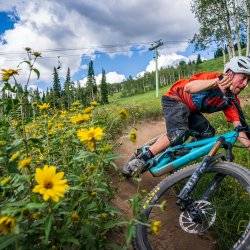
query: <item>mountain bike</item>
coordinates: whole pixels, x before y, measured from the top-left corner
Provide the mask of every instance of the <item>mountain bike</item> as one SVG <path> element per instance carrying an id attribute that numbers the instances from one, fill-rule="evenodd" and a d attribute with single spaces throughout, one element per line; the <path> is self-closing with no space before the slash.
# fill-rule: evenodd
<path id="1" fill-rule="evenodd" d="M 250 225 L 249 221 L 250 201 L 250 170 L 232 162 L 233 158 L 232 148 L 237 140 L 240 131 L 245 131 L 249 134 L 249 128 L 243 115 L 242 110 L 240 110 L 242 123 L 245 126 L 239 126 L 233 130 L 220 135 L 205 139 L 186 143 L 174 147 L 170 147 L 147 162 L 147 170 L 154 176 L 160 176 L 167 173 L 172 173 L 161 181 L 148 195 L 143 205 L 140 218 L 141 222 L 136 225 L 136 232 L 133 244 L 134 248 L 146 250 L 151 249 L 171 249 L 166 246 L 162 245 L 162 239 L 166 238 L 166 233 L 158 236 L 154 236 L 150 233 L 149 226 L 152 221 L 161 221 L 161 224 L 167 228 L 172 226 L 173 223 L 183 231 L 195 235 L 204 235 L 209 229 L 213 232 L 222 230 L 226 240 L 224 244 L 225 249 L 250 249 Z M 173 207 L 180 214 L 171 216 L 168 212 L 161 209 L 163 202 Z M 157 137 L 138 149 L 137 153 L 144 150 L 157 140 Z M 200 157 L 204 157 L 201 163 L 196 163 L 187 167 L 182 168 L 192 161 L 198 160 Z M 229 225 L 226 225 L 225 221 L 230 221 Z M 224 153 L 219 149 L 225 149 Z"/>

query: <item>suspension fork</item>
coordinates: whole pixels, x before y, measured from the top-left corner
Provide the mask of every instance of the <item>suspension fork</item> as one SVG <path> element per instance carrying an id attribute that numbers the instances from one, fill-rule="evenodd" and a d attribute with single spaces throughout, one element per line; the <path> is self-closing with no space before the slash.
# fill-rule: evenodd
<path id="1" fill-rule="evenodd" d="M 192 201 L 190 197 L 190 193 L 192 192 L 199 180 L 201 176 L 216 158 L 214 157 L 217 152 L 221 146 L 225 141 L 224 137 L 220 137 L 215 144 L 208 154 L 209 155 L 205 156 L 199 167 L 196 169 L 185 185 L 182 189 L 177 197 L 178 198 L 177 203 L 180 207 L 182 210 L 192 203 Z M 224 178 L 218 176 L 217 178 L 212 181 L 209 186 L 204 195 L 204 196 L 209 197 L 223 179 Z"/>
<path id="2" fill-rule="evenodd" d="M 219 173 L 215 175 L 213 179 L 209 184 L 207 188 L 202 197 L 202 200 L 204 200 L 208 201 L 211 196 L 216 190 L 220 184 L 223 180 L 226 175 Z M 226 152 L 226 155 L 225 159 L 228 161 L 232 162 L 234 157 L 232 153 L 232 144 L 228 142 L 223 142 L 223 145 L 221 145 L 225 148 Z"/>
<path id="3" fill-rule="evenodd" d="M 203 195 L 201 199 L 204 200 L 208 201 L 211 196 L 216 190 L 217 188 L 220 184 L 226 175 L 222 174 L 216 174 L 213 179 L 210 183 Z"/>

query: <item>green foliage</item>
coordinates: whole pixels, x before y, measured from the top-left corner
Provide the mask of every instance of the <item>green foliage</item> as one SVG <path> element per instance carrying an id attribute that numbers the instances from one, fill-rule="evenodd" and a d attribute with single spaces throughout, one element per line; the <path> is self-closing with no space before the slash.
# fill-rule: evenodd
<path id="1" fill-rule="evenodd" d="M 61 102 L 60 101 L 62 93 L 61 92 L 61 88 L 60 81 L 57 70 L 54 66 L 53 73 L 53 94 L 52 92 L 53 98 L 53 103 L 57 108 L 61 106 Z"/>
<path id="2" fill-rule="evenodd" d="M 74 101 L 74 87 L 72 81 L 71 83 L 70 68 L 68 68 L 65 83 L 64 81 L 64 86 L 62 94 L 63 104 L 64 102 L 64 107 L 68 109 Z"/>
<path id="3" fill-rule="evenodd" d="M 90 98 L 89 102 L 97 99 L 97 92 L 98 92 L 96 83 L 95 78 L 93 63 L 93 62 L 94 61 L 90 60 L 88 69 L 88 73 L 86 86 L 86 90 L 88 94 L 89 99 Z"/>
<path id="4" fill-rule="evenodd" d="M 108 102 L 108 86 L 106 82 L 106 78 L 105 71 L 106 70 L 102 69 L 102 77 L 100 86 L 101 98 L 101 103 L 103 104 L 107 104 Z"/>
<path id="5" fill-rule="evenodd" d="M 11 248 L 16 247 L 28 249 L 59 248 L 84 249 L 104 249 L 107 244 L 107 235 L 112 228 L 117 227 L 121 224 L 118 211 L 111 206 L 111 201 L 114 195 L 114 190 L 111 186 L 111 181 L 108 171 L 113 171 L 112 161 L 114 157 L 110 143 L 105 139 L 97 143 L 95 151 L 90 151 L 77 139 L 76 134 L 79 129 L 99 126 L 103 123 L 104 128 L 109 128 L 112 120 L 105 120 L 97 114 L 93 114 L 93 119 L 80 124 L 73 124 L 72 117 L 82 112 L 84 107 L 75 105 L 69 113 L 58 111 L 46 110 L 34 120 L 25 126 L 27 145 L 25 145 L 20 121 L 7 116 L 1 117 L 0 144 L 0 191 L 0 216 L 6 215 L 14 217 L 16 221 L 16 225 L 11 234 L 0 236 L 0 245 Z M 36 183 L 34 176 L 36 168 L 42 168 L 45 164 L 54 165 L 59 171 L 64 172 L 64 176 L 68 181 L 69 189 L 63 198 L 57 203 L 50 201 L 44 201 L 40 195 L 32 191 Z M 27 158 L 25 147 L 28 146 L 28 154 L 32 160 L 30 165 L 23 169 L 19 169 L 20 160 Z M 18 152 L 17 159 L 12 156 Z M 116 115 L 120 121 L 122 120 Z"/>
<path id="6" fill-rule="evenodd" d="M 202 55 L 198 54 L 196 62 L 196 64 L 201 64 L 202 63 L 201 56 Z"/>

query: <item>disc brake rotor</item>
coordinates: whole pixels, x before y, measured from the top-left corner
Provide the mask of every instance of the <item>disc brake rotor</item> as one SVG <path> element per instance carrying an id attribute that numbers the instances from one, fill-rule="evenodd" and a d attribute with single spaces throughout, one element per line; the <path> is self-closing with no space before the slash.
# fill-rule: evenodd
<path id="1" fill-rule="evenodd" d="M 180 215 L 179 220 L 180 225 L 183 230 L 189 233 L 195 234 L 199 234 L 204 232 L 205 231 L 214 224 L 216 217 L 216 211 L 212 204 L 210 202 L 203 200 L 197 200 L 199 201 L 194 201 L 193 205 L 195 209 L 199 211 L 200 218 L 200 222 L 195 222 L 192 217 L 189 211 L 187 210 L 183 211 Z"/>

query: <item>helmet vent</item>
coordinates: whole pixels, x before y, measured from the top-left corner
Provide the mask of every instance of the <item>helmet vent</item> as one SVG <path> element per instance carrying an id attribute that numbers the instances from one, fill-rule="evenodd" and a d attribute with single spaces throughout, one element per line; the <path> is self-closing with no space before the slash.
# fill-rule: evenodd
<path id="1" fill-rule="evenodd" d="M 238 66 L 245 69 L 249 69 L 248 68 L 239 62 L 238 61 Z"/>

